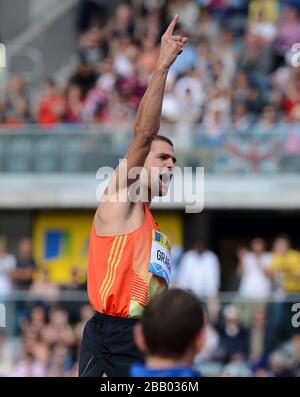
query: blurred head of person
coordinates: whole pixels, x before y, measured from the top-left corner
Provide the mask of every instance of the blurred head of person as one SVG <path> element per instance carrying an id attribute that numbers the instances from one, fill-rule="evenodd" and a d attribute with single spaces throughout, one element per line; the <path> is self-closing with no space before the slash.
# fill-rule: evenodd
<path id="1" fill-rule="evenodd" d="M 14 75 L 10 78 L 9 83 L 9 91 L 14 94 L 22 94 L 24 87 L 24 81 L 21 75 Z"/>
<path id="2" fill-rule="evenodd" d="M 22 259 L 31 259 L 32 257 L 32 240 L 29 238 L 24 238 L 20 241 L 18 249 L 19 257 Z"/>
<path id="3" fill-rule="evenodd" d="M 232 332 L 234 333 L 239 325 L 240 323 L 240 308 L 238 305 L 234 304 L 230 304 L 226 306 L 225 307 L 223 313 L 225 325 L 229 327 L 228 330 L 229 334 L 232 326 Z"/>
<path id="4" fill-rule="evenodd" d="M 277 120 L 277 114 L 276 107 L 271 105 L 268 105 L 264 107 L 263 110 L 261 117 L 261 122 L 265 123 L 263 124 L 273 125 Z"/>
<path id="5" fill-rule="evenodd" d="M 66 366 L 66 362 L 68 359 L 69 355 L 69 351 L 68 347 L 63 344 L 60 343 L 55 346 L 53 351 L 52 356 L 53 365 L 57 366 L 55 367 L 65 368 Z"/>
<path id="6" fill-rule="evenodd" d="M 295 356 L 299 357 L 299 361 L 300 359 L 300 333 L 296 333 L 298 334 L 293 335 L 291 342 L 293 353 Z"/>
<path id="7" fill-rule="evenodd" d="M 292 25 L 298 22 L 299 24 L 299 15 L 297 9 L 291 4 L 287 4 L 283 7 L 282 14 L 282 22 L 286 23 L 288 25 Z"/>
<path id="8" fill-rule="evenodd" d="M 80 270 L 77 266 L 73 266 L 71 269 L 70 274 L 71 283 L 77 283 L 79 282 L 80 274 Z"/>
<path id="9" fill-rule="evenodd" d="M 270 367 L 273 374 L 273 375 L 278 376 L 283 376 L 283 375 L 287 370 L 288 372 L 288 361 L 286 356 L 282 353 L 278 351 L 275 351 L 270 355 L 269 360 Z"/>
<path id="10" fill-rule="evenodd" d="M 125 28 L 126 27 L 127 28 L 131 21 L 132 11 L 131 7 L 130 6 L 124 2 L 118 6 L 115 13 L 115 23 L 119 25 L 119 27 Z"/>
<path id="11" fill-rule="evenodd" d="M 270 377 L 271 375 L 269 371 L 265 368 L 264 367 L 261 367 L 257 368 L 254 372 L 254 377 Z"/>
<path id="12" fill-rule="evenodd" d="M 103 35 L 102 31 L 99 26 L 95 25 L 91 26 L 85 35 L 85 39 L 83 45 L 86 49 L 96 49 L 100 46 Z"/>
<path id="13" fill-rule="evenodd" d="M 67 326 L 68 326 L 68 324 L 69 316 L 67 311 L 59 307 L 52 307 L 49 314 L 50 325 L 55 326 L 53 327 L 61 328 Z"/>
<path id="14" fill-rule="evenodd" d="M 8 252 L 8 242 L 5 236 L 0 235 L 0 257 L 3 256 L 5 256 Z"/>
<path id="15" fill-rule="evenodd" d="M 22 347 L 24 355 L 25 354 L 29 353 L 32 354 L 36 345 L 37 341 L 38 341 L 38 337 L 36 333 L 33 329 L 30 328 L 25 331 L 23 335 L 23 342 Z"/>
<path id="16" fill-rule="evenodd" d="M 47 322 L 47 313 L 46 309 L 43 305 L 37 304 L 31 309 L 30 318 L 31 324 L 38 326 L 42 326 L 46 324 Z"/>
<path id="17" fill-rule="evenodd" d="M 82 91 L 80 85 L 73 82 L 69 82 L 69 83 L 66 90 L 66 96 L 68 101 L 70 102 L 81 101 L 82 97 Z"/>
<path id="18" fill-rule="evenodd" d="M 265 251 L 266 247 L 264 239 L 263 239 L 260 237 L 255 237 L 250 243 L 250 247 L 251 251 L 257 255 L 259 255 L 263 253 Z"/>
<path id="19" fill-rule="evenodd" d="M 251 318 L 251 324 L 253 328 L 260 329 L 264 329 L 266 325 L 267 321 L 267 319 L 266 310 L 258 307 L 252 311 Z"/>
<path id="20" fill-rule="evenodd" d="M 45 91 L 45 95 L 51 97 L 55 96 L 59 94 L 59 91 L 55 81 L 51 78 L 48 78 L 46 82 Z"/>
<path id="21" fill-rule="evenodd" d="M 204 241 L 199 239 L 197 240 L 195 240 L 192 245 L 192 249 L 197 253 L 200 255 L 204 253 L 206 250 L 206 245 Z"/>
<path id="22" fill-rule="evenodd" d="M 40 363 L 46 365 L 48 364 L 50 357 L 51 356 L 49 347 L 44 343 L 39 342 L 35 344 L 33 353 L 36 360 Z"/>
<path id="23" fill-rule="evenodd" d="M 248 115 L 248 110 L 246 104 L 242 102 L 235 104 L 233 111 L 232 118 L 234 122 L 237 122 L 242 119 L 246 116 Z"/>
<path id="24" fill-rule="evenodd" d="M 146 364 L 158 367 L 177 365 L 192 365 L 196 355 L 201 349 L 204 343 L 205 327 L 205 318 L 202 306 L 198 299 L 192 294 L 179 289 L 170 289 L 154 297 L 154 298 L 146 308 L 139 323 L 135 326 L 135 340 L 138 348 L 146 354 Z"/>
<path id="25" fill-rule="evenodd" d="M 287 254 L 290 249 L 291 245 L 290 240 L 288 236 L 284 234 L 279 234 L 274 241 L 273 246 L 273 252 L 279 255 L 283 255 Z"/>
<path id="26" fill-rule="evenodd" d="M 81 59 L 80 62 L 76 68 L 74 74 L 82 79 L 93 78 L 95 78 L 95 73 L 90 65 L 83 59 Z"/>
<path id="27" fill-rule="evenodd" d="M 243 261 L 244 258 L 248 251 L 247 246 L 245 245 L 241 245 L 237 247 L 236 251 L 236 255 L 239 261 Z"/>
<path id="28" fill-rule="evenodd" d="M 44 283 L 50 283 L 49 273 L 49 269 L 45 267 L 44 267 L 40 269 L 39 274 L 39 281 L 43 282 Z"/>

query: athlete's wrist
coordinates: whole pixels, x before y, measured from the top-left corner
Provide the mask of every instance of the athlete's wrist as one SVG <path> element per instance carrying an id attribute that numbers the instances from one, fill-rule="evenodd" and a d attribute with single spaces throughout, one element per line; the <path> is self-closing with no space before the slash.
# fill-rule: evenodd
<path id="1" fill-rule="evenodd" d="M 156 71 L 163 73 L 167 73 L 170 67 L 170 65 L 168 65 L 168 63 L 162 61 L 158 61 L 156 65 Z"/>

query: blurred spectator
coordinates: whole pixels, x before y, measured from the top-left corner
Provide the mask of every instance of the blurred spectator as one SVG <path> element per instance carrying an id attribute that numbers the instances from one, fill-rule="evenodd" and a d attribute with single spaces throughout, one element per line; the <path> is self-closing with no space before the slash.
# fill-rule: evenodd
<path id="1" fill-rule="evenodd" d="M 176 62 L 173 63 L 170 69 L 171 72 L 177 77 L 188 72 L 189 70 L 193 68 L 196 62 L 197 57 L 197 53 L 195 45 L 190 41 L 189 40 L 185 46 L 184 51 L 177 57 Z M 178 25 L 174 31 L 174 35 L 179 35 L 184 37 L 188 37 L 188 35 L 184 28 L 182 26 Z"/>
<path id="2" fill-rule="evenodd" d="M 38 109 L 38 120 L 39 124 L 44 125 L 49 125 L 58 123 L 63 121 L 65 113 L 65 100 L 59 89 L 55 83 L 52 79 L 48 79 L 46 87 L 44 92 L 39 102 Z"/>
<path id="3" fill-rule="evenodd" d="M 14 368 L 12 370 L 12 376 L 15 377 L 46 377 L 47 375 L 47 370 L 45 364 L 37 359 L 35 357 L 33 353 L 25 350 L 23 353 L 20 361 L 18 361 Z"/>
<path id="4" fill-rule="evenodd" d="M 179 107 L 178 100 L 175 95 L 174 89 L 176 80 L 174 75 L 173 75 L 171 71 L 168 75 L 166 83 L 165 92 L 163 100 L 162 109 L 162 121 L 166 123 L 174 123 L 178 122 L 179 118 Z"/>
<path id="5" fill-rule="evenodd" d="M 206 40 L 207 40 L 207 42 L 211 44 L 217 42 L 218 39 L 220 35 L 220 28 L 217 22 L 214 18 L 212 18 L 211 14 L 208 8 L 202 7 L 204 8 L 199 8 L 198 17 L 196 24 L 192 27 L 191 26 L 193 35 L 197 36 L 197 38 L 202 38 Z"/>
<path id="6" fill-rule="evenodd" d="M 159 48 L 157 39 L 153 34 L 152 36 L 148 35 L 149 36 L 146 36 L 142 42 L 142 47 L 139 51 L 137 55 L 136 64 L 137 70 L 144 73 L 149 76 L 153 71 L 158 57 L 159 55 Z"/>
<path id="7" fill-rule="evenodd" d="M 49 271 L 47 268 L 43 268 L 39 271 L 37 279 L 33 282 L 33 283 L 30 288 L 30 296 L 37 301 L 41 300 L 47 302 L 48 300 L 53 302 L 57 300 L 59 295 L 59 286 L 54 283 L 50 281 L 49 275 Z"/>
<path id="8" fill-rule="evenodd" d="M 279 15 L 279 4 L 278 0 L 251 0 L 249 3 L 249 20 L 251 21 L 255 21 L 260 15 L 264 21 L 275 23 L 277 22 Z"/>
<path id="9" fill-rule="evenodd" d="M 290 340 L 283 344 L 281 351 L 281 352 L 285 354 L 288 359 L 289 364 L 294 368 L 297 368 L 299 372 L 300 360 L 300 333 L 298 333 L 294 335 L 293 336 Z M 299 374 L 295 376 L 299 376 Z"/>
<path id="10" fill-rule="evenodd" d="M 212 360 L 215 358 L 216 354 L 220 341 L 219 335 L 216 329 L 209 323 L 207 323 L 205 328 L 204 343 L 200 353 L 197 354 L 196 360 L 198 364 Z"/>
<path id="11" fill-rule="evenodd" d="M 170 18 L 177 14 L 179 17 L 180 22 L 183 26 L 184 28 L 187 32 L 191 32 L 193 31 L 198 14 L 198 8 L 194 1 L 187 0 L 174 0 L 170 5 L 169 10 L 169 14 Z"/>
<path id="12" fill-rule="evenodd" d="M 220 285 L 220 265 L 217 256 L 211 251 L 207 250 L 205 243 L 200 240 L 198 240 L 193 243 L 192 249 L 185 253 L 182 257 L 179 267 L 176 284 L 177 286 L 187 290 L 190 290 L 200 297 L 206 297 L 211 298 L 217 295 Z"/>
<path id="13" fill-rule="evenodd" d="M 82 0 L 79 8 L 78 17 L 78 27 L 80 31 L 86 31 L 91 25 L 97 21 L 101 20 L 102 24 L 106 18 L 107 10 L 106 4 L 106 0 Z"/>
<path id="14" fill-rule="evenodd" d="M 232 117 L 232 128 L 234 132 L 241 133 L 245 133 L 250 130 L 249 129 L 252 123 L 252 118 L 244 102 L 239 104 L 236 104 L 233 110 Z"/>
<path id="15" fill-rule="evenodd" d="M 276 0 L 252 0 L 249 5 L 249 28 L 251 32 L 257 35 L 262 38 L 267 42 L 271 42 L 275 38 L 277 31 L 277 24 L 279 13 L 279 2 Z"/>
<path id="16" fill-rule="evenodd" d="M 49 364 L 48 376 L 51 377 L 70 377 L 71 375 L 72 365 L 73 363 L 71 353 L 67 346 L 64 344 L 58 344 L 54 347 L 53 351 Z"/>
<path id="17" fill-rule="evenodd" d="M 288 237 L 284 235 L 279 235 L 275 240 L 273 246 L 273 251 L 271 265 L 268 270 L 268 274 L 278 283 L 285 293 L 295 293 L 300 292 L 300 253 L 292 248 Z"/>
<path id="18" fill-rule="evenodd" d="M 90 305 L 86 304 L 87 305 L 82 306 L 80 310 L 80 320 L 76 325 L 74 330 L 76 338 L 78 350 L 79 353 L 79 350 L 82 338 L 83 331 L 86 324 L 89 319 L 94 315 L 94 311 Z"/>
<path id="19" fill-rule="evenodd" d="M 188 148 L 192 144 L 190 123 L 202 123 L 196 130 L 204 132 L 197 143 L 220 143 L 232 125 L 235 131 L 248 131 L 254 122 L 260 133 L 275 130 L 271 123 L 277 120 L 274 111 L 279 115 L 284 114 L 289 122 L 300 121 L 300 101 L 299 97 L 300 69 L 291 67 L 291 45 L 298 40 L 300 22 L 297 2 L 284 3 L 279 18 L 279 2 L 275 0 L 252 0 L 216 1 L 198 0 L 193 2 L 186 0 L 167 2 L 163 0 L 144 2 L 121 3 L 116 7 L 113 17 L 109 16 L 107 5 L 103 0 L 84 0 L 82 4 L 82 17 L 79 24 L 81 33 L 78 45 L 79 64 L 66 85 L 65 97 L 60 92 L 64 87 L 50 88 L 48 84 L 38 110 L 37 121 L 42 124 L 51 124 L 60 122 L 73 123 L 80 122 L 122 124 L 131 123 L 158 56 L 160 38 L 171 16 L 177 13 L 182 16 L 174 33 L 189 36 L 189 42 L 182 53 L 171 67 L 172 81 L 167 88 L 163 108 L 163 120 L 179 126 L 174 130 L 180 140 L 187 135 Z M 12 79 L 12 87 L 6 89 L 8 96 L 13 95 L 13 108 L 17 108 L 15 122 L 31 121 L 28 101 L 19 77 Z M 0 104 L 0 119 L 3 124 L 11 117 L 3 99 Z M 218 99 L 213 96 L 214 87 L 223 92 Z"/>
<path id="20" fill-rule="evenodd" d="M 43 328 L 41 338 L 44 343 L 50 348 L 57 344 L 61 344 L 70 348 L 74 347 L 75 343 L 75 336 L 74 332 L 69 323 L 68 313 L 63 309 L 59 307 L 51 307 L 49 314 L 49 323 Z"/>
<path id="21" fill-rule="evenodd" d="M 227 364 L 226 364 L 223 369 L 222 377 L 248 377 L 251 375 L 251 371 L 249 367 L 246 362 L 231 362 Z"/>
<path id="22" fill-rule="evenodd" d="M 109 20 L 106 27 L 112 36 L 117 36 L 128 35 L 132 36 L 134 32 L 133 10 L 131 6 L 125 2 L 124 2 L 117 6 L 113 17 Z"/>
<path id="23" fill-rule="evenodd" d="M 247 330 L 242 326 L 240 319 L 240 310 L 238 306 L 233 304 L 230 304 L 225 307 L 223 313 L 224 320 L 224 324 L 216 326 L 220 336 L 220 356 L 224 362 L 242 362 L 247 360 L 249 352 L 249 334 Z"/>
<path id="24" fill-rule="evenodd" d="M 200 374 L 193 369 L 193 363 L 197 352 L 201 351 L 204 341 L 205 315 L 201 304 L 194 295 L 178 289 L 166 290 L 154 297 L 145 309 L 140 320 L 136 325 L 134 331 L 135 342 L 141 352 L 145 352 L 145 364 L 134 364 L 129 371 L 132 377 L 198 377 Z"/>
<path id="25" fill-rule="evenodd" d="M 230 101 L 227 92 L 221 87 L 216 85 L 211 88 L 209 92 L 208 101 L 205 111 L 203 121 L 204 133 L 209 137 L 213 139 L 219 138 L 223 136 L 229 126 L 230 118 Z"/>
<path id="26" fill-rule="evenodd" d="M 296 8 L 292 6 L 286 5 L 282 9 L 278 27 L 278 32 L 277 37 L 275 42 L 275 46 L 279 54 L 284 55 L 290 50 L 294 43 L 299 42 L 300 32 L 300 21 L 298 12 Z"/>
<path id="27" fill-rule="evenodd" d="M 270 355 L 269 362 L 271 372 L 272 376 L 277 377 L 293 377 L 293 373 L 292 372 L 289 368 L 289 364 L 287 359 L 284 354 L 278 351 L 275 351 Z"/>
<path id="28" fill-rule="evenodd" d="M 271 260 L 271 254 L 266 252 L 265 241 L 261 238 L 256 237 L 250 242 L 250 250 L 239 254 L 238 274 L 241 280 L 239 290 L 241 296 L 247 299 L 262 300 L 266 299 L 270 296 L 272 284 L 269 278 L 266 274 L 266 269 L 270 266 Z"/>
<path id="29" fill-rule="evenodd" d="M 7 240 L 4 236 L 0 236 L 0 296 L 3 297 L 7 296 L 12 290 L 12 274 L 16 267 L 16 259 L 13 255 L 8 252 L 8 244 Z"/>
<path id="30" fill-rule="evenodd" d="M 96 25 L 89 28 L 89 30 L 82 35 L 79 42 L 79 51 L 80 59 L 85 63 L 89 65 L 92 69 L 96 71 L 99 63 L 108 55 L 108 45 L 105 39 L 105 35 L 103 30 L 98 26 Z"/>
<path id="31" fill-rule="evenodd" d="M 93 87 L 97 80 L 97 75 L 95 71 L 85 62 L 81 61 L 81 62 L 77 67 L 70 79 L 69 84 L 75 85 L 80 87 L 81 92 L 81 96 L 84 100 L 86 97 L 89 91 Z"/>
<path id="32" fill-rule="evenodd" d="M 71 270 L 71 274 L 70 279 L 68 283 L 62 287 L 63 290 L 76 291 L 81 291 L 86 289 L 86 283 L 83 283 L 81 274 L 80 269 L 75 266 Z"/>
<path id="33" fill-rule="evenodd" d="M 36 263 L 33 257 L 32 248 L 32 242 L 30 238 L 25 238 L 20 241 L 18 250 L 18 254 L 17 258 L 16 267 L 12 274 L 13 279 L 15 288 L 21 290 L 28 290 L 33 280 L 33 274 L 36 267 Z"/>
<path id="34" fill-rule="evenodd" d="M 278 115 L 276 107 L 271 105 L 266 105 L 263 109 L 260 117 L 257 123 L 256 122 L 255 128 L 258 132 L 259 134 L 272 133 L 274 126 L 274 125 L 278 120 Z"/>
<path id="35" fill-rule="evenodd" d="M 178 101 L 180 116 L 178 121 L 181 123 L 195 123 L 199 121 L 201 113 L 201 109 L 205 99 L 203 83 L 202 82 L 200 73 L 196 69 L 192 69 L 188 71 L 184 77 L 179 78 L 175 86 L 174 93 Z"/>
<path id="36" fill-rule="evenodd" d="M 10 374 L 12 363 L 12 356 L 9 347 L 8 340 L 7 336 L 3 330 L 0 330 L 0 377 L 3 377 L 11 375 Z"/>
<path id="37" fill-rule="evenodd" d="M 99 76 L 97 82 L 97 86 L 106 91 L 109 92 L 113 91 L 117 77 L 113 69 L 113 60 L 111 57 L 107 57 L 100 63 L 99 68 Z"/>
<path id="38" fill-rule="evenodd" d="M 66 93 L 66 100 L 65 121 L 68 123 L 78 123 L 83 121 L 82 118 L 83 96 L 82 92 L 81 87 L 77 84 L 70 82 L 67 88 Z"/>
<path id="39" fill-rule="evenodd" d="M 251 316 L 250 328 L 249 333 L 249 359 L 253 368 L 257 369 L 258 368 L 267 366 L 267 357 L 274 347 L 275 343 L 275 337 L 273 330 L 270 326 L 270 322 L 268 320 L 266 307 L 257 305 L 252 311 Z"/>
<path id="40" fill-rule="evenodd" d="M 17 125 L 22 124 L 26 122 L 30 122 L 31 120 L 28 98 L 24 86 L 24 81 L 20 75 L 13 75 L 10 79 L 2 101 L 0 99 L 0 121 L 6 124 L 13 125 Z"/>
<path id="41" fill-rule="evenodd" d="M 105 121 L 108 116 L 108 109 L 109 101 L 108 92 L 99 87 L 95 87 L 89 91 L 87 96 L 83 107 L 82 112 L 83 121 L 93 123 L 101 122 Z"/>
<path id="42" fill-rule="evenodd" d="M 42 304 L 37 304 L 32 307 L 32 308 L 29 314 L 28 318 L 24 319 L 21 324 L 21 326 L 22 332 L 24 336 L 29 335 L 34 335 L 34 337 L 38 340 L 40 339 L 43 331 L 47 323 L 47 314 L 45 306 Z"/>

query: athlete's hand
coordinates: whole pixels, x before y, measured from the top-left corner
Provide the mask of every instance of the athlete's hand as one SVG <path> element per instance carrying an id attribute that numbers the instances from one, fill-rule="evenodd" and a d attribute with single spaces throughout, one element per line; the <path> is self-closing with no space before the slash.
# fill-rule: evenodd
<path id="1" fill-rule="evenodd" d="M 160 53 L 158 61 L 158 65 L 161 67 L 169 68 L 175 60 L 178 55 L 182 52 L 184 46 L 188 40 L 187 37 L 179 36 L 174 36 L 173 33 L 175 27 L 178 20 L 178 14 L 173 19 L 161 39 L 161 46 Z"/>

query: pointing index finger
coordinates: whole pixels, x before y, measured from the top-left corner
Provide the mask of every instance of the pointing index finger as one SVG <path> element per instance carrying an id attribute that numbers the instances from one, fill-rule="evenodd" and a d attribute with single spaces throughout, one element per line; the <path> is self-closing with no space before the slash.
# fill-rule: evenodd
<path id="1" fill-rule="evenodd" d="M 166 35 L 169 37 L 171 37 L 173 33 L 173 32 L 178 20 L 178 15 L 176 14 L 169 25 L 166 31 Z"/>

